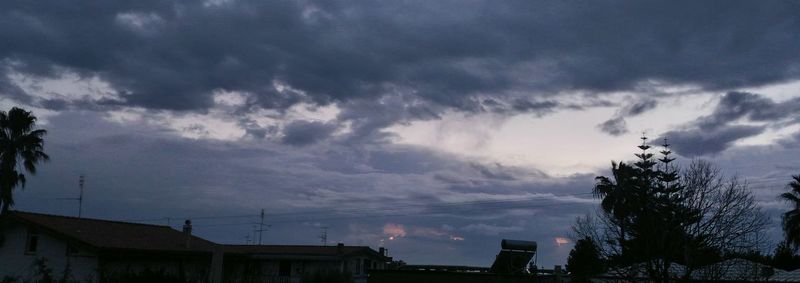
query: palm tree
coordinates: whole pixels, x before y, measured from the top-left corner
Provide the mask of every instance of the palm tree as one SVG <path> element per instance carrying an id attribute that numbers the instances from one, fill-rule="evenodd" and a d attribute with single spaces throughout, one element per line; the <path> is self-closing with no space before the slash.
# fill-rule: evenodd
<path id="1" fill-rule="evenodd" d="M 780 198 L 788 202 L 790 202 L 793 208 L 783 214 L 783 219 L 782 224 L 787 243 L 796 249 L 800 246 L 800 175 L 792 176 L 794 180 L 788 184 L 790 191 L 780 195 Z"/>
<path id="2" fill-rule="evenodd" d="M 7 112 L 0 111 L 0 203 L 2 207 L 0 214 L 6 213 L 10 207 L 14 205 L 13 190 L 18 186 L 24 187 L 26 181 L 25 176 L 20 170 L 32 174 L 36 174 L 36 165 L 40 162 L 49 160 L 49 156 L 43 152 L 44 141 L 43 137 L 47 132 L 42 129 L 34 129 L 37 118 L 23 109 L 14 107 Z"/>

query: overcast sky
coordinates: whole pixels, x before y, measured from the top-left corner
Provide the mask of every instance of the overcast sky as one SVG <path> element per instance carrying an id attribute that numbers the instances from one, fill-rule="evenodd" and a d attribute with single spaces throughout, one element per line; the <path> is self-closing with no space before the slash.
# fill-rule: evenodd
<path id="1" fill-rule="evenodd" d="M 270 228 L 262 234 L 264 244 L 320 244 L 320 233 L 327 227 L 328 242 L 387 247 L 394 258 L 417 264 L 491 265 L 502 238 L 538 241 L 540 265 L 563 264 L 573 243 L 567 242 L 575 217 L 596 211 L 590 194 L 595 176 L 607 173 L 612 160 L 631 160 L 642 132 L 657 142 L 667 136 L 683 162 L 708 158 L 724 169 L 725 175 L 745 177 L 765 210 L 775 216 L 787 207 L 775 199 L 793 174 L 800 173 L 800 2 L 794 1 L 334 1 L 208 0 L 204 1 L 42 1 L 12 0 L 0 2 L 0 110 L 20 106 L 33 111 L 47 131 L 46 150 L 52 158 L 17 196 L 17 210 L 76 215 L 76 202 L 56 199 L 78 195 L 78 175 L 86 174 L 85 216 L 178 226 L 187 216 L 193 218 L 196 234 L 222 243 L 246 243 L 263 208 Z M 780 234 L 776 220 L 769 234 L 775 240 Z"/>

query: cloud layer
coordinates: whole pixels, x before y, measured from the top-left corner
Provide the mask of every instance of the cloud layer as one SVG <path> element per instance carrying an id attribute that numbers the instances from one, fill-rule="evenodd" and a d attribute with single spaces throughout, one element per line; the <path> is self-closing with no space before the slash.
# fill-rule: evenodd
<path id="1" fill-rule="evenodd" d="M 778 151 L 757 147 L 736 147 L 737 142 L 773 131 L 792 129 L 799 123 L 800 98 L 778 99 L 744 89 L 800 80 L 800 3 L 787 1 L 727 1 L 723 3 L 691 1 L 582 2 L 458 0 L 432 1 L 258 1 L 254 0 L 164 1 L 11 1 L 0 1 L 0 106 L 20 105 L 35 110 L 50 132 L 47 148 L 52 158 L 17 201 L 22 209 L 68 214 L 75 208 L 54 198 L 75 193 L 69 185 L 78 174 L 88 174 L 87 213 L 98 217 L 126 219 L 155 218 L 157 223 L 188 216 L 249 214 L 269 206 L 270 243 L 316 244 L 319 227 L 330 226 L 330 241 L 390 247 L 398 258 L 417 263 L 488 265 L 495 254 L 499 238 L 550 239 L 567 237 L 573 217 L 590 212 L 594 203 L 587 195 L 596 171 L 574 169 L 559 177 L 540 168 L 503 162 L 540 158 L 535 152 L 509 154 L 493 159 L 399 143 L 399 135 L 389 128 L 454 117 L 504 119 L 540 119 L 570 111 L 552 124 L 520 129 L 563 148 L 564 155 L 586 156 L 594 151 L 570 148 L 557 138 L 566 131 L 581 143 L 618 142 L 631 130 L 647 130 L 647 115 L 671 104 L 671 100 L 700 94 L 713 98 L 708 110 L 664 132 L 680 155 L 725 157 L 730 165 L 768 155 L 758 161 L 759 177 L 769 179 L 799 168 L 786 159 L 780 168 L 768 164 L 797 150 L 800 133 L 789 133 Z M 217 241 L 239 243 L 252 232 L 252 219 L 197 220 L 197 231 Z M 562 263 L 570 247 L 539 245 L 546 265 Z M 470 144 L 486 144 L 493 138 L 524 140 L 526 136 L 515 131 L 497 138 L 487 134 L 467 135 Z M 476 124 L 448 129 L 446 124 L 435 130 L 436 136 L 474 130 Z M 576 132 L 576 123 L 587 124 L 590 132 Z M 485 128 L 499 128 L 505 125 L 498 121 Z"/>
<path id="2" fill-rule="evenodd" d="M 755 136 L 770 128 L 778 128 L 798 123 L 800 116 L 800 98 L 795 98 L 780 102 L 776 102 L 759 94 L 743 92 L 729 92 L 721 98 L 711 114 L 699 118 L 682 128 L 664 133 L 661 138 L 667 138 L 679 153 L 685 156 L 695 156 L 719 153 L 732 146 L 734 142 L 746 138 Z"/>
<path id="3" fill-rule="evenodd" d="M 392 3 L 374 3 L 366 1 L 290 1 L 270 2 L 240 0 L 232 1 L 139 1 L 132 3 L 86 1 L 66 3 L 57 1 L 3 1 L 0 36 L 3 73 L 58 77 L 66 72 L 107 81 L 121 100 L 104 100 L 97 103 L 162 109 L 195 110 L 211 108 L 213 91 L 222 90 L 253 94 L 252 104 L 268 108 L 285 108 L 303 101 L 322 104 L 360 99 L 376 99 L 388 94 L 410 93 L 432 103 L 469 111 L 484 109 L 484 97 L 525 99 L 572 90 L 600 92 L 640 88 L 655 83 L 688 84 L 710 89 L 720 89 L 767 84 L 798 78 L 800 24 L 795 16 L 800 10 L 796 2 L 755 3 L 744 1 L 727 2 L 722 9 L 718 3 L 641 1 L 629 3 L 559 3 L 532 1 L 491 2 L 487 1 L 408 1 Z M 6 77 L 2 79 L 3 92 L 22 95 Z"/>

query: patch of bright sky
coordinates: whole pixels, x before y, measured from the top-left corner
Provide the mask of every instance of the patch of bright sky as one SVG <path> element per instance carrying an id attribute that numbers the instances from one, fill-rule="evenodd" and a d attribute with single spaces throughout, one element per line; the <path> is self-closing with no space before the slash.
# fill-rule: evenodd
<path id="1" fill-rule="evenodd" d="M 129 29 L 142 35 L 149 35 L 153 34 L 157 31 L 158 27 L 162 25 L 164 21 L 160 16 L 154 13 L 128 12 L 117 14 L 115 18 L 116 23 L 129 28 Z"/>
<path id="2" fill-rule="evenodd" d="M 423 146 L 470 158 L 477 158 L 506 165 L 534 167 L 551 175 L 562 176 L 588 172 L 595 173 L 608 165 L 611 160 L 629 160 L 643 132 L 653 138 L 667 131 L 685 126 L 690 122 L 713 111 L 723 93 L 696 92 L 688 94 L 679 88 L 666 92 L 684 94 L 655 97 L 659 102 L 656 108 L 641 115 L 625 119 L 629 132 L 619 136 L 611 136 L 598 130 L 596 125 L 613 117 L 620 107 L 631 100 L 631 94 L 611 95 L 610 99 L 620 105 L 615 107 L 598 107 L 581 110 L 563 109 L 551 114 L 540 117 L 533 114 L 523 114 L 505 118 L 492 114 L 467 115 L 462 113 L 446 113 L 441 120 L 413 122 L 408 125 L 393 126 L 387 130 L 398 135 L 397 143 Z M 778 102 L 799 97 L 800 81 L 786 83 L 742 90 L 764 95 Z M 736 143 L 737 146 L 771 144 L 800 130 L 800 125 L 772 128 L 757 136 L 744 139 Z"/>
<path id="3" fill-rule="evenodd" d="M 441 120 L 416 122 L 392 127 L 388 130 L 398 135 L 397 143 L 423 146 L 467 157 L 521 167 L 530 166 L 556 176 L 564 176 L 580 173 L 595 172 L 607 166 L 611 160 L 629 160 L 643 131 L 653 137 L 709 113 L 715 104 L 708 102 L 714 98 L 710 93 L 696 95 L 668 96 L 659 100 L 659 106 L 655 109 L 638 116 L 626 119 L 629 133 L 618 136 L 611 136 L 598 130 L 596 125 L 614 116 L 619 107 L 597 107 L 580 110 L 565 109 L 540 117 L 533 114 L 523 114 L 505 118 L 492 114 L 467 115 L 459 113 L 445 114 Z M 630 101 L 629 95 L 618 95 L 610 97 L 616 102 Z"/>
<path id="4" fill-rule="evenodd" d="M 245 136 L 246 132 L 243 128 L 239 126 L 238 121 L 223 114 L 217 111 L 211 111 L 207 114 L 184 114 L 180 115 L 170 114 L 163 114 L 163 121 L 168 121 L 168 127 L 174 129 L 182 136 L 187 138 L 202 139 L 235 140 Z"/>
<path id="5" fill-rule="evenodd" d="M 800 80 L 789 82 L 758 87 L 752 88 L 744 88 L 741 90 L 745 91 L 760 94 L 768 97 L 778 102 L 785 101 L 794 98 L 800 97 Z"/>
<path id="6" fill-rule="evenodd" d="M 236 109 L 246 106 L 251 98 L 249 94 L 238 92 L 224 91 L 220 90 L 215 92 L 212 98 L 215 104 L 213 108 L 204 113 L 188 113 L 165 111 L 148 114 L 147 110 L 140 108 L 130 107 L 108 112 L 107 119 L 122 124 L 143 121 L 152 125 L 164 127 L 172 130 L 180 136 L 187 138 L 198 139 L 237 140 L 246 136 L 246 130 L 242 122 L 246 120 L 258 127 L 279 127 L 289 122 L 299 120 L 328 122 L 334 120 L 340 110 L 336 105 L 318 106 L 302 103 L 291 107 L 282 113 L 275 110 L 263 109 L 237 114 Z"/>
<path id="7" fill-rule="evenodd" d="M 33 97 L 40 99 L 54 99 L 68 101 L 91 100 L 89 101 L 106 100 L 121 100 L 116 91 L 106 82 L 97 76 L 83 77 L 73 72 L 62 70 L 59 77 L 54 78 L 38 77 L 27 74 L 16 73 L 12 73 L 8 76 L 14 84 Z"/>

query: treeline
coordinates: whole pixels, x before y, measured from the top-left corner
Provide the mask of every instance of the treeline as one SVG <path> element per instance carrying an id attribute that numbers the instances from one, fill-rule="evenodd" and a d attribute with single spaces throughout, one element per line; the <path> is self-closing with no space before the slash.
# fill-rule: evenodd
<path id="1" fill-rule="evenodd" d="M 780 244 L 770 256 L 761 253 L 769 244 L 763 233 L 770 225 L 769 218 L 762 212 L 746 182 L 734 177 L 726 178 L 715 165 L 706 161 L 694 160 L 682 167 L 675 164 L 675 159 L 666 141 L 656 154 L 643 136 L 635 162 L 612 162 L 611 176 L 598 176 L 593 190 L 594 196 L 602 201 L 596 214 L 577 219 L 573 229 L 578 240 L 569 257 L 567 267 L 576 282 L 587 282 L 590 277 L 606 272 L 623 278 L 643 275 L 654 282 L 662 282 L 691 279 L 691 275 L 700 268 L 734 258 L 742 258 L 787 270 L 800 268 L 800 259 L 794 253 L 800 242 L 800 176 L 795 176 L 791 191 L 780 196 L 793 203 L 793 209 L 784 215 L 783 227 L 788 239 Z"/>

